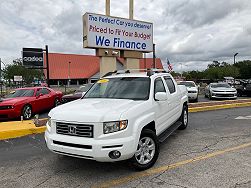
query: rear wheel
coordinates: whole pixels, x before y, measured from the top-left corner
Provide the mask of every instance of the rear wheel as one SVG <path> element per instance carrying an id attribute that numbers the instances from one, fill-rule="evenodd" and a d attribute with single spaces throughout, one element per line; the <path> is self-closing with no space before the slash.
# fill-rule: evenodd
<path id="1" fill-rule="evenodd" d="M 22 118 L 26 120 L 31 119 L 32 115 L 32 107 L 29 105 L 25 105 L 22 110 L 22 114 L 20 114 L 24 117 Z"/>
<path id="2" fill-rule="evenodd" d="M 133 165 L 135 169 L 140 170 L 145 170 L 153 166 L 157 160 L 159 153 L 159 143 L 156 135 L 155 132 L 149 129 L 143 129 L 141 134 L 140 139 L 138 144 L 137 149 L 134 155 L 131 160 Z"/>
<path id="3" fill-rule="evenodd" d="M 182 130 L 183 130 L 187 128 L 188 122 L 188 109 L 187 105 L 184 105 L 183 108 L 182 114 L 181 115 L 179 119 L 179 121 L 182 123 L 181 126 L 177 129 Z"/>

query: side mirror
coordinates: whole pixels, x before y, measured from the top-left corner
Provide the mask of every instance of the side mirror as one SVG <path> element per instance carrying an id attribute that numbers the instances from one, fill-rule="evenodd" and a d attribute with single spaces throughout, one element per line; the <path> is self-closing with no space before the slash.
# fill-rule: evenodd
<path id="1" fill-rule="evenodd" d="M 41 93 L 36 97 L 39 98 L 44 95 Z"/>
<path id="2" fill-rule="evenodd" d="M 157 92 L 155 95 L 155 100 L 158 101 L 166 101 L 167 99 L 167 94 L 164 92 Z"/>

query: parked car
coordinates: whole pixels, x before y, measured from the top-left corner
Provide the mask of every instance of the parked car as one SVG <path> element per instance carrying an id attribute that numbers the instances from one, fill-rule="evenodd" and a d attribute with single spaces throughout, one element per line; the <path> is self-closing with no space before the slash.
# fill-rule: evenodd
<path id="1" fill-rule="evenodd" d="M 52 151 L 58 154 L 105 162 L 111 162 L 129 159 L 136 169 L 143 170 L 153 166 L 157 159 L 159 154 L 159 143 L 165 140 L 171 133 L 177 129 L 185 129 L 188 124 L 188 95 L 186 87 L 182 85 L 178 85 L 169 73 L 161 73 L 155 72 L 128 73 L 128 71 L 121 73 L 115 73 L 108 75 L 94 84 L 91 89 L 87 92 L 83 98 L 57 107 L 49 112 L 49 119 L 46 126 L 45 138 L 48 148 Z"/>
<path id="2" fill-rule="evenodd" d="M 21 88 L 17 89 L 12 92 L 5 98 L 0 101 L 0 120 L 4 120 L 16 118 L 23 116 L 23 119 L 29 119 L 31 118 L 33 114 L 43 112 L 41 111 L 47 110 L 59 105 L 61 101 L 62 96 L 62 92 L 58 91 L 54 91 L 53 89 L 45 87 L 28 87 L 26 88 Z"/>
<path id="3" fill-rule="evenodd" d="M 199 92 L 198 87 L 195 83 L 196 82 L 190 81 L 182 81 L 178 83 L 180 84 L 178 85 L 185 85 L 188 91 L 188 95 L 189 101 L 199 102 L 198 101 L 198 96 Z"/>
<path id="4" fill-rule="evenodd" d="M 238 96 L 242 96 L 244 95 L 251 96 L 251 80 L 240 80 L 237 82 L 235 82 L 235 87 L 237 91 Z"/>
<path id="5" fill-rule="evenodd" d="M 77 90 L 72 94 L 64 95 L 62 98 L 62 103 L 66 103 L 74 100 L 79 99 L 88 91 L 93 84 L 85 84 L 87 85 L 80 86 L 78 90 Z"/>
<path id="6" fill-rule="evenodd" d="M 210 99 L 223 99 L 221 98 L 236 99 L 237 97 L 237 90 L 229 85 L 230 84 L 224 83 L 210 83 L 205 89 L 205 97 L 208 97 Z"/>

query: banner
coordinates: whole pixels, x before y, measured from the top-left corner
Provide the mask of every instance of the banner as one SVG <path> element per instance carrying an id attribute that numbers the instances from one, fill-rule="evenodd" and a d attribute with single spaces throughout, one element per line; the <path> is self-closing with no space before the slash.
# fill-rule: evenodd
<path id="1" fill-rule="evenodd" d="M 38 48 L 23 48 L 22 54 L 23 58 L 23 65 L 26 67 L 43 67 L 43 50 Z"/>
<path id="2" fill-rule="evenodd" d="M 83 39 L 84 43 L 84 47 L 89 48 L 104 48 L 126 50 L 130 50 L 144 52 L 153 52 L 153 24 L 148 22 L 144 22 L 140 21 L 121 18 L 107 16 L 98 14 L 86 13 L 83 17 L 83 28 L 84 34 Z"/>

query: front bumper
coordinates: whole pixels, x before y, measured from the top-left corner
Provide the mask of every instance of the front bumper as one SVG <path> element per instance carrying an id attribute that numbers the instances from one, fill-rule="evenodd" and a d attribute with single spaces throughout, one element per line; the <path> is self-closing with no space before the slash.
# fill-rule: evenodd
<path id="1" fill-rule="evenodd" d="M 0 110 L 0 120 L 4 120 L 13 119 L 18 117 L 22 114 L 21 113 L 19 110 L 15 109 L 8 109 L 4 110 Z"/>
<path id="2" fill-rule="evenodd" d="M 222 97 L 222 99 L 226 98 L 231 99 L 236 99 L 237 97 L 237 92 L 213 92 L 211 96 L 212 98 L 216 98 L 221 99 Z"/>
<path id="3" fill-rule="evenodd" d="M 102 162 L 111 162 L 125 160 L 131 158 L 135 153 L 138 142 L 133 136 L 123 138 L 109 139 L 100 139 L 80 137 L 66 135 L 54 134 L 49 132 L 47 127 L 45 134 L 45 138 L 47 146 L 50 150 L 56 153 L 69 156 L 88 159 L 94 160 Z M 111 159 L 108 153 L 115 150 L 119 151 L 122 155 L 117 159 Z"/>
<path id="4" fill-rule="evenodd" d="M 198 93 L 188 93 L 188 99 L 190 100 L 194 100 L 198 98 Z"/>

